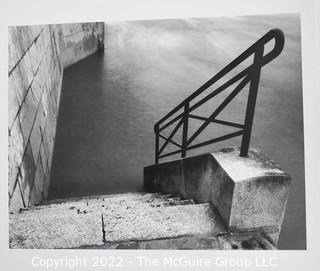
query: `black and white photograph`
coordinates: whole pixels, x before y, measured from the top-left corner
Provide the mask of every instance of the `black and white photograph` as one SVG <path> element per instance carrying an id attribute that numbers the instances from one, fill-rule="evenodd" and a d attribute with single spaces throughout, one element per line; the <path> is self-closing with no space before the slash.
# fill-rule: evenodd
<path id="1" fill-rule="evenodd" d="M 201 249 L 305 249 L 304 164 L 300 19 L 298 14 L 132 21 L 109 23 L 102 22 L 9 27 L 9 172 L 10 248 L 70 248 Z"/>
<path id="2" fill-rule="evenodd" d="M 105 270 L 178 268 L 217 269 L 283 270 L 285 263 L 280 253 L 312 253 L 316 238 L 308 228 L 317 218 L 310 207 L 312 196 L 309 191 L 318 180 L 314 171 L 319 160 L 315 155 L 318 147 L 311 143 L 317 131 L 315 106 L 317 99 L 313 92 L 314 65 L 309 63 L 319 57 L 307 41 L 315 38 L 305 30 L 312 5 L 305 5 L 305 10 L 296 8 L 279 9 L 274 13 L 270 7 L 250 11 L 228 12 L 225 2 L 218 11 L 200 13 L 188 6 L 188 13 L 176 12 L 178 6 L 174 4 L 166 17 L 159 8 L 159 15 L 130 16 L 137 13 L 138 6 L 124 9 L 111 1 L 96 7 L 96 17 L 88 8 L 88 16 L 67 17 L 69 6 L 54 20 L 8 20 L 4 45 L 8 62 L 3 64 L 7 82 L 6 91 L 7 136 L 3 139 L 7 164 L 0 170 L 7 175 L 5 224 L 7 237 L 1 242 L 11 256 L 23 255 L 31 270 Z M 110 4 L 110 10 L 102 17 L 103 8 Z M 146 4 L 148 10 L 157 9 Z"/>

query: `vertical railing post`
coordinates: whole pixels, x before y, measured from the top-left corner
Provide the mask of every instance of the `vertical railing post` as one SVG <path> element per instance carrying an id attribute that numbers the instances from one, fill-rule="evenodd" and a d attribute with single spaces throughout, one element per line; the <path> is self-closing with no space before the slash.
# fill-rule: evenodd
<path id="1" fill-rule="evenodd" d="M 254 58 L 253 69 L 250 74 L 250 84 L 247 104 L 243 134 L 241 145 L 240 154 L 241 157 L 247 157 L 249 148 L 252 127 L 254 116 L 256 101 L 261 71 L 261 67 L 260 63 L 263 58 L 264 47 L 260 45 L 255 53 Z"/>
<path id="2" fill-rule="evenodd" d="M 181 158 L 186 157 L 187 146 L 188 136 L 188 129 L 189 111 L 189 102 L 187 102 L 184 106 L 183 123 L 182 143 L 182 147 Z"/>
<path id="3" fill-rule="evenodd" d="M 154 128 L 155 136 L 155 164 L 158 164 L 159 160 L 159 155 L 158 157 L 159 149 L 159 124 L 157 124 L 159 123 L 155 124 Z"/>

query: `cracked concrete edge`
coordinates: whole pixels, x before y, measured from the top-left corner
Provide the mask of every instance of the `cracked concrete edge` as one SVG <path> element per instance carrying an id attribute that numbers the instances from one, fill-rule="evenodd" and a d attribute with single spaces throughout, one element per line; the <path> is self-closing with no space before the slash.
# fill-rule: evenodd
<path id="1" fill-rule="evenodd" d="M 185 235 L 168 238 L 162 238 L 146 240 L 138 240 L 140 241 L 133 240 L 117 242 L 106 242 L 102 245 L 98 246 L 88 246 L 80 247 L 77 249 L 131 249 L 142 250 L 155 249 L 157 250 L 164 249 L 202 250 L 276 250 L 276 248 L 265 238 L 261 235 L 250 235 L 246 234 L 236 235 L 232 235 L 228 233 L 217 235 Z"/>

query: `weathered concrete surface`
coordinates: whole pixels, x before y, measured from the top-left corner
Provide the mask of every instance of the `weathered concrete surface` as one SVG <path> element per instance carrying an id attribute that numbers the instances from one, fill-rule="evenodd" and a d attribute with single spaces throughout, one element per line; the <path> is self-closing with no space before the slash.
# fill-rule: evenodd
<path id="1" fill-rule="evenodd" d="M 50 211 L 44 212 L 29 212 L 18 214 L 14 214 L 10 215 L 9 225 L 10 229 L 10 248 L 30 248 L 34 249 L 51 248 L 70 248 L 88 245 L 96 245 L 103 244 L 101 229 L 101 217 L 97 214 L 90 213 L 90 214 L 85 213 L 78 214 L 76 209 L 65 209 L 64 211 L 54 212 Z"/>
<path id="2" fill-rule="evenodd" d="M 10 214 L 10 248 L 34 248 L 38 249 L 49 248 L 112 249 L 274 249 L 266 237 L 257 232 L 231 234 L 227 232 L 218 214 L 208 203 L 195 205 L 193 201 L 184 201 L 169 195 L 137 193 L 77 198 L 66 200 L 53 200 L 49 204 L 22 210 L 19 214 Z"/>
<path id="3" fill-rule="evenodd" d="M 62 63 L 65 68 L 75 63 L 100 49 L 104 49 L 104 22 L 98 22 L 96 23 L 82 23 L 64 24 L 56 25 L 57 29 L 58 29 L 59 41 L 58 43 L 61 54 Z"/>
<path id="4" fill-rule="evenodd" d="M 44 25 L 26 26 L 13 26 L 8 28 L 8 52 L 9 56 L 8 63 L 8 133 L 8 188 L 10 212 L 17 212 L 21 208 L 41 203 L 48 196 L 49 181 L 53 152 L 60 99 L 63 68 L 82 59 L 97 50 L 99 46 L 103 46 L 103 31 L 104 23 L 82 23 L 77 24 Z"/>
<path id="5" fill-rule="evenodd" d="M 239 230 L 246 229 L 264 227 L 280 227 L 285 213 L 289 190 L 290 176 L 271 160 L 266 157 L 261 153 L 254 150 L 249 151 L 249 157 L 243 158 L 238 155 L 238 150 L 233 149 L 229 149 L 221 152 L 212 153 L 212 155 L 219 165 L 221 169 L 218 173 L 214 172 L 211 190 L 213 193 L 210 200 L 218 210 L 230 228 Z M 233 193 L 230 198 L 222 200 L 216 194 L 224 194 L 225 190 L 222 182 L 226 181 L 232 184 Z M 228 207 L 231 212 L 224 213 L 224 206 L 231 202 L 231 206 Z"/>
<path id="6" fill-rule="evenodd" d="M 248 250 L 248 249 L 253 250 L 262 250 L 260 249 L 268 250 L 272 250 L 277 248 L 272 244 L 273 242 L 269 237 L 264 235 L 265 234 L 250 232 L 249 233 L 235 234 L 227 234 L 221 235 L 217 237 L 218 240 L 220 245 L 220 249 L 225 250 L 235 249 Z"/>
<path id="7" fill-rule="evenodd" d="M 174 195 L 178 195 L 185 198 L 185 189 L 182 168 L 182 164 L 181 160 L 175 160 L 173 161 L 161 163 L 161 165 L 156 165 L 149 167 L 144 167 L 144 190 L 150 192 L 159 192 L 168 193 Z"/>
<path id="8" fill-rule="evenodd" d="M 104 228 L 106 232 L 105 237 L 105 241 L 130 240 L 144 240 L 164 238 L 173 237 L 190 234 L 212 234 L 212 235 L 224 232 L 224 229 L 221 222 L 215 213 L 211 209 L 209 204 L 199 204 L 195 205 L 190 205 L 163 207 L 151 208 L 141 208 L 130 205 L 120 205 L 116 210 L 114 207 L 103 209 L 104 224 Z"/>
<path id="9" fill-rule="evenodd" d="M 290 177 L 282 169 L 271 160 L 258 151 L 251 149 L 248 157 L 244 158 L 239 156 L 239 149 L 235 148 L 229 148 L 218 152 L 180 159 L 151 166 L 144 169 L 145 176 L 144 181 L 146 189 L 151 192 L 164 192 L 182 196 L 188 198 L 192 198 L 197 202 L 211 202 L 218 211 L 223 219 L 229 230 L 234 231 L 261 230 L 273 237 L 271 238 L 276 245 L 285 212 L 289 191 Z"/>
<path id="10" fill-rule="evenodd" d="M 231 235 L 227 233 L 216 236 L 208 235 L 200 235 L 184 236 L 172 238 L 158 239 L 154 240 L 138 241 L 116 242 L 107 242 L 100 246 L 92 246 L 80 247 L 83 249 L 159 249 L 184 249 L 203 250 L 207 249 L 214 250 L 271 250 L 276 249 L 264 236 L 251 234 L 245 234 Z"/>
<path id="11" fill-rule="evenodd" d="M 20 214 L 10 214 L 10 248 L 74 248 L 86 246 L 100 246 L 106 242 L 136 241 L 169 238 L 183 236 L 200 235 L 213 236 L 226 233 L 219 217 L 212 209 L 208 203 L 195 205 L 191 200 L 190 205 L 180 204 L 178 199 L 156 194 L 129 194 L 125 195 L 92 197 L 76 199 L 59 203 L 53 203 L 24 210 Z"/>
<path id="12" fill-rule="evenodd" d="M 9 55 L 8 68 L 8 94 L 9 98 L 8 111 L 9 115 L 8 124 L 8 166 L 9 206 L 10 212 L 18 212 L 20 208 L 40 203 L 48 195 L 49 180 L 55 135 L 63 70 L 59 53 L 55 45 L 57 34 L 53 27 L 40 25 L 38 26 L 17 26 L 8 28 L 8 51 Z"/>

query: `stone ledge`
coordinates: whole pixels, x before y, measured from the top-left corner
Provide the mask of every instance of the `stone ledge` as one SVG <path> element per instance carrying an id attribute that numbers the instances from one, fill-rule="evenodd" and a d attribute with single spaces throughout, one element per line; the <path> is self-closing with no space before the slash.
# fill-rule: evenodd
<path id="1" fill-rule="evenodd" d="M 56 248 L 80 248 L 86 246 L 101 246 L 106 243 L 125 242 L 171 238 L 197 235 L 214 236 L 225 234 L 226 230 L 219 217 L 208 203 L 200 204 L 180 205 L 178 199 L 157 194 L 137 194 L 131 194 L 93 197 L 78 199 L 69 202 L 57 203 L 27 209 L 18 214 L 9 214 L 9 224 L 10 248 L 31 248 L 35 249 Z M 175 200 L 174 205 L 161 204 L 170 202 Z"/>
<path id="2" fill-rule="evenodd" d="M 144 249 L 142 250 L 151 249 L 165 249 L 202 250 L 272 250 L 276 249 L 265 237 L 260 235 L 242 234 L 233 235 L 227 234 L 217 236 L 207 235 L 192 235 L 180 236 L 172 238 L 168 238 L 149 240 L 130 241 L 120 242 L 106 242 L 102 245 L 80 247 L 80 249 Z"/>

